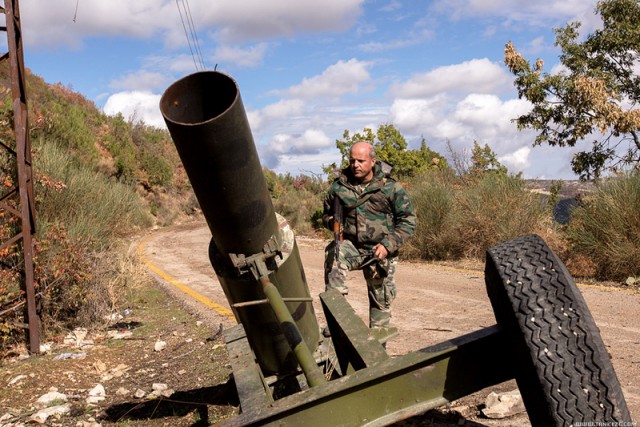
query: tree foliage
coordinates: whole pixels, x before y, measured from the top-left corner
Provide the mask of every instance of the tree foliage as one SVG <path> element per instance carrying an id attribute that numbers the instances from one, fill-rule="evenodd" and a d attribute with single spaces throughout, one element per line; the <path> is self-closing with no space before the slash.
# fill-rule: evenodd
<path id="1" fill-rule="evenodd" d="M 507 168 L 498 161 L 496 153 L 487 144 L 483 147 L 474 140 L 474 145 L 471 151 L 471 166 L 469 172 L 472 175 L 480 175 L 487 172 L 495 173 L 501 175 L 507 175 L 508 171 Z"/>
<path id="2" fill-rule="evenodd" d="M 416 176 L 420 173 L 429 169 L 442 169 L 448 167 L 446 159 L 440 154 L 430 149 L 423 137 L 420 149 L 408 149 L 408 144 L 402 133 L 391 124 L 384 124 L 379 126 L 375 135 L 370 128 L 365 128 L 362 133 L 358 132 L 351 134 L 348 130 L 344 131 L 342 140 L 336 140 L 336 145 L 342 156 L 341 168 L 347 167 L 351 146 L 358 142 L 363 141 L 371 143 L 375 149 L 377 158 L 393 165 L 396 177 L 400 179 Z M 338 168 L 335 163 L 324 168 L 325 172 L 330 172 Z"/>
<path id="3" fill-rule="evenodd" d="M 538 145 L 546 143 L 552 146 L 574 146 L 580 141 L 591 139 L 592 149 L 576 153 L 572 161 L 572 169 L 582 179 L 597 179 L 606 169 L 617 169 L 630 166 L 637 169 L 640 162 L 640 111 L 637 107 L 640 97 L 640 77 L 637 72 L 640 43 L 640 3 L 636 0 L 605 0 L 597 3 L 595 12 L 600 15 L 604 25 L 581 41 L 579 31 L 581 23 L 574 22 L 556 30 L 556 44 L 562 51 L 560 58 L 564 71 L 554 74 L 543 72 L 543 61 L 539 59 L 533 65 L 523 58 L 510 41 L 505 46 L 505 63 L 516 77 L 515 82 L 520 98 L 525 98 L 533 104 L 532 110 L 516 119 L 519 128 L 529 128 L 539 131 L 534 144 Z"/>

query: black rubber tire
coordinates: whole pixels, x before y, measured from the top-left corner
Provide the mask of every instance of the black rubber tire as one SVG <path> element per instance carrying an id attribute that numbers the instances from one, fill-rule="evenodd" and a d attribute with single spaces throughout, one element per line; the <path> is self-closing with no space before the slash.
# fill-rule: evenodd
<path id="1" fill-rule="evenodd" d="M 513 346 L 519 365 L 516 380 L 533 426 L 570 426 L 577 422 L 631 422 L 630 415 L 610 359 L 594 321 L 581 294 L 562 262 L 538 235 L 527 235 L 498 245 L 488 250 L 485 271 L 486 286 L 498 324 L 504 328 Z"/>

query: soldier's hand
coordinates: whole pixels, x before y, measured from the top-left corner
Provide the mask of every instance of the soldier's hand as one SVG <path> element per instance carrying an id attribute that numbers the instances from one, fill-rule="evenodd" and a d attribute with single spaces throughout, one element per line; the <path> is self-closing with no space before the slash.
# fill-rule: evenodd
<path id="1" fill-rule="evenodd" d="M 372 248 L 374 257 L 375 257 L 381 260 L 385 259 L 388 255 L 388 251 L 385 246 L 381 244 L 377 244 Z"/>

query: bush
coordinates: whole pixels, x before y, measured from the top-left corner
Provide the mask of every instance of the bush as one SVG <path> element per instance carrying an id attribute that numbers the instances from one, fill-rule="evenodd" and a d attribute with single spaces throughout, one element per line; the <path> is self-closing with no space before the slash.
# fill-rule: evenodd
<path id="1" fill-rule="evenodd" d="M 80 310 L 84 305 L 93 280 L 92 269 L 93 264 L 89 249 L 89 242 L 78 237 L 71 237 L 64 226 L 56 225 L 49 228 L 35 243 L 35 255 L 34 259 L 35 269 L 34 275 L 36 280 L 35 288 L 41 294 L 40 303 L 44 333 L 50 333 L 62 327 L 71 327 L 77 320 L 77 316 Z"/>
<path id="2" fill-rule="evenodd" d="M 545 234 L 550 220 L 549 212 L 546 205 L 538 195 L 531 192 L 526 188 L 524 180 L 516 176 L 493 173 L 485 173 L 482 178 L 459 191 L 456 198 L 456 224 L 458 228 L 461 242 L 464 242 L 464 255 L 469 257 L 484 258 L 486 249 L 498 243 L 523 235 L 531 233 Z"/>
<path id="3" fill-rule="evenodd" d="M 146 170 L 149 182 L 153 186 L 166 186 L 171 182 L 173 175 L 173 169 L 162 158 L 150 153 L 142 153 L 141 158 L 141 165 Z"/>
<path id="4" fill-rule="evenodd" d="M 567 230 L 567 237 L 570 243 L 571 256 L 588 256 L 595 265 L 597 278 L 611 280 L 623 280 L 630 276 L 640 276 L 640 214 L 640 173 L 617 176 L 600 185 L 594 194 L 583 200 L 582 204 L 574 209 Z"/>
<path id="5" fill-rule="evenodd" d="M 137 226 L 146 226 L 151 223 L 132 188 L 93 171 L 70 160 L 65 150 L 52 143 L 40 144 L 34 155 L 35 166 L 37 171 L 35 188 L 39 227 L 45 233 L 51 225 L 63 224 L 71 236 L 85 239 L 91 242 L 94 248 L 106 247 L 112 238 L 127 235 Z"/>
<path id="6" fill-rule="evenodd" d="M 443 260 L 467 257 L 484 259 L 486 249 L 498 243 L 524 234 L 537 233 L 545 237 L 549 232 L 550 215 L 546 206 L 539 196 L 528 191 L 523 180 L 519 177 L 489 172 L 481 174 L 476 178 L 465 183 L 451 173 L 438 171 L 424 174 L 409 183 L 410 195 L 418 216 L 418 225 L 415 235 L 407 246 L 406 255 L 431 260 Z"/>
<path id="7" fill-rule="evenodd" d="M 273 201 L 275 211 L 285 217 L 293 229 L 300 234 L 310 233 L 323 227 L 321 218 L 324 196 L 328 188 L 328 183 L 317 176 L 311 177 L 304 175 L 294 177 L 290 174 L 278 175 L 268 169 L 263 168 L 263 174 Z"/>
<path id="8" fill-rule="evenodd" d="M 317 212 L 322 206 L 322 199 L 320 195 L 303 190 L 297 190 L 294 188 L 287 188 L 278 198 L 274 200 L 274 210 L 286 218 L 292 228 L 299 234 L 311 233 L 317 224 Z M 315 224 L 312 224 L 315 216 Z"/>
<path id="9" fill-rule="evenodd" d="M 409 242 L 402 252 L 404 256 L 411 258 L 438 260 L 458 258 L 462 255 L 462 244 L 460 243 L 456 227 L 454 199 L 452 176 L 447 173 L 435 172 L 422 174 L 417 180 L 408 183 L 410 197 L 418 217 L 418 221 L 415 235 Z"/>

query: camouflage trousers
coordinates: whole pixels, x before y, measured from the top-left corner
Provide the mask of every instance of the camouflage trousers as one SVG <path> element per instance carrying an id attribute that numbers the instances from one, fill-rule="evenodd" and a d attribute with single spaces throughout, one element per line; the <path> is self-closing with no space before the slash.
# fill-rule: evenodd
<path id="1" fill-rule="evenodd" d="M 348 288 L 346 282 L 348 271 L 357 270 L 362 270 L 368 288 L 369 310 L 369 328 L 380 328 L 389 327 L 391 317 L 391 304 L 396 296 L 396 286 L 394 279 L 398 257 L 391 257 L 384 260 L 385 266 L 384 271 L 377 262 L 364 266 L 363 265 L 369 258 L 366 251 L 357 249 L 352 242 L 347 240 L 340 242 L 338 259 L 335 263 L 335 242 L 331 242 L 325 249 L 325 289 L 337 289 L 344 295 L 348 295 Z"/>

